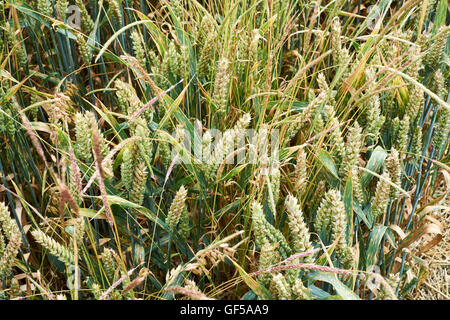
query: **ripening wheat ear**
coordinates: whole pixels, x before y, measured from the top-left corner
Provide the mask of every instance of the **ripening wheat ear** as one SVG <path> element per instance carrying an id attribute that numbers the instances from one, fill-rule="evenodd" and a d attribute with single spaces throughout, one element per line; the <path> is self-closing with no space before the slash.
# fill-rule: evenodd
<path id="1" fill-rule="evenodd" d="M 271 243 L 265 242 L 261 248 L 258 265 L 258 270 L 265 270 L 276 264 L 276 263 L 280 261 L 280 257 L 275 249 L 275 245 L 269 244 Z M 264 286 L 268 286 L 273 275 L 269 272 L 265 272 L 258 275 L 258 279 Z"/>
<path id="2" fill-rule="evenodd" d="M 133 49 L 135 56 L 139 63 L 144 69 L 146 65 L 146 57 L 145 50 L 143 45 L 143 41 L 139 33 L 139 31 L 135 30 L 133 30 L 131 34 L 132 43 Z"/>
<path id="3" fill-rule="evenodd" d="M 292 291 L 293 295 L 296 297 L 296 300 L 311 300 L 312 298 L 312 296 L 308 289 L 306 288 L 301 279 L 296 279 L 295 283 L 292 287 Z"/>
<path id="4" fill-rule="evenodd" d="M 331 189 L 325 195 L 317 212 L 315 223 L 315 228 L 317 232 L 323 232 L 321 231 L 331 232 L 331 242 L 337 241 L 337 252 L 343 264 L 348 266 L 352 259 L 352 254 L 351 250 L 347 244 L 347 222 L 344 204 L 341 198 L 339 191 Z"/>
<path id="5" fill-rule="evenodd" d="M 53 9 L 52 4 L 50 0 L 36 0 L 36 8 L 38 12 L 46 16 L 51 17 L 53 12 Z"/>
<path id="6" fill-rule="evenodd" d="M 395 149 L 393 147 L 389 155 L 387 156 L 385 165 L 390 177 L 391 181 L 398 186 L 401 187 L 401 170 L 400 159 L 398 151 Z M 391 194 L 392 196 L 396 196 L 400 193 L 399 192 L 397 188 L 391 187 Z"/>
<path id="7" fill-rule="evenodd" d="M 185 279 L 184 285 L 183 289 L 186 289 L 185 294 L 191 298 L 193 300 L 212 300 L 206 296 L 198 287 L 195 282 L 189 279 Z"/>
<path id="8" fill-rule="evenodd" d="M 262 206 L 257 202 L 253 201 L 251 205 L 252 217 L 252 229 L 255 235 L 255 240 L 257 247 L 261 248 L 265 243 L 274 244 L 278 244 L 277 249 L 283 259 L 285 259 L 291 254 L 291 250 L 286 240 L 281 231 L 277 229 L 266 220 L 264 215 Z"/>
<path id="9" fill-rule="evenodd" d="M 109 10 L 107 11 L 111 12 L 111 13 L 117 21 L 119 23 L 121 23 L 122 17 L 119 0 L 108 0 L 109 8 Z"/>
<path id="10" fill-rule="evenodd" d="M 376 218 L 377 217 L 384 214 L 387 208 L 390 189 L 390 184 L 388 183 L 389 179 L 389 174 L 386 170 L 381 176 L 377 184 L 375 195 L 372 201 L 371 211 L 373 216 Z"/>
<path id="11" fill-rule="evenodd" d="M 258 62 L 258 52 L 259 40 L 262 38 L 258 29 L 254 29 L 252 33 L 251 40 L 249 47 L 248 55 L 250 56 L 248 58 L 252 67 L 254 65 Z"/>
<path id="12" fill-rule="evenodd" d="M 105 248 L 100 256 L 100 258 L 104 267 L 105 272 L 109 279 L 114 279 L 114 278 L 116 271 L 117 265 L 114 257 L 116 253 L 113 249 Z"/>
<path id="13" fill-rule="evenodd" d="M 174 232 L 178 223 L 179 222 L 185 207 L 185 202 L 187 194 L 187 190 L 182 185 L 176 194 L 174 199 L 170 207 L 168 214 L 166 218 L 166 222 L 171 232 Z"/>
<path id="14" fill-rule="evenodd" d="M 76 244 L 78 249 L 82 246 L 85 233 L 85 222 L 83 217 L 79 217 L 74 220 L 73 228 L 73 232 L 72 237 L 73 235 L 73 240 Z"/>
<path id="15" fill-rule="evenodd" d="M 299 253 L 309 251 L 313 249 L 310 239 L 309 229 L 304 221 L 303 214 L 297 199 L 293 196 L 289 194 L 286 199 L 286 206 L 288 215 L 289 223 L 288 223 L 291 234 L 292 242 L 292 247 L 295 253 Z"/>
<path id="16" fill-rule="evenodd" d="M 86 42 L 86 41 L 81 33 L 80 32 L 77 36 L 77 40 L 78 48 L 79 49 L 82 60 L 86 65 L 89 65 L 93 57 L 92 51 L 91 50 Z"/>
<path id="17" fill-rule="evenodd" d="M 49 251 L 49 253 L 53 255 L 66 264 L 66 266 L 70 266 L 75 264 L 74 256 L 72 251 L 71 251 L 63 245 L 58 243 L 52 238 L 40 230 L 33 230 L 31 233 L 37 242 L 43 247 Z"/>
<path id="18" fill-rule="evenodd" d="M 91 146 L 91 132 L 88 121 L 82 113 L 76 113 L 75 118 L 75 130 L 76 138 L 75 147 L 75 151 L 80 159 L 84 161 L 88 162 L 92 161 Z"/>
<path id="19" fill-rule="evenodd" d="M 217 63 L 217 68 L 216 77 L 214 85 L 213 101 L 216 107 L 218 112 L 222 113 L 226 111 L 227 106 L 228 102 L 228 92 L 230 80 L 229 63 L 229 59 L 223 58 Z"/>
<path id="20" fill-rule="evenodd" d="M 305 193 L 307 188 L 308 180 L 307 166 L 306 155 L 304 148 L 303 148 L 299 150 L 297 155 L 296 164 L 294 172 L 295 172 L 294 187 L 296 193 L 299 197 Z"/>
<path id="21" fill-rule="evenodd" d="M 330 148 L 338 163 L 342 163 L 346 152 L 346 149 L 341 129 L 339 120 L 336 116 L 335 109 L 332 105 L 326 105 L 325 108 L 327 120 L 327 128 L 334 128 L 328 135 L 328 139 Z M 318 113 L 317 116 L 321 116 Z"/>
<path id="22" fill-rule="evenodd" d="M 450 26 L 442 26 L 438 31 L 437 35 L 424 59 L 424 62 L 430 69 L 435 70 L 439 67 L 443 56 L 444 51 L 450 31 Z"/>
<path id="23" fill-rule="evenodd" d="M 65 21 L 67 15 L 67 11 L 69 3 L 69 1 L 67 0 L 57 0 L 56 3 L 55 7 L 58 14 L 60 18 L 64 21 Z"/>
<path id="24" fill-rule="evenodd" d="M 14 219 L 11 219 L 10 216 L 9 211 L 4 203 L 0 202 L 0 277 L 9 275 L 14 263 L 14 260 L 18 253 L 22 243 L 22 239 L 20 231 Z M 4 232 L 5 238 L 9 241 L 5 248 L 4 239 L 2 233 Z"/>
<path id="25" fill-rule="evenodd" d="M 203 27 L 202 31 L 205 30 L 206 32 L 206 39 L 200 38 L 202 47 L 200 53 L 199 60 L 197 66 L 197 71 L 199 78 L 203 78 L 207 76 L 210 70 L 211 66 L 210 62 L 213 60 L 217 44 L 217 34 L 215 30 L 214 24 L 211 19 L 208 15 L 203 18 L 201 24 Z"/>
<path id="26" fill-rule="evenodd" d="M 81 15 L 81 21 L 83 30 L 90 34 L 94 28 L 94 23 L 83 2 L 83 0 L 75 0 L 76 5 L 80 11 Z"/>
<path id="27" fill-rule="evenodd" d="M 15 33 L 13 27 L 8 23 L 10 22 L 6 22 L 5 27 L 7 39 L 9 46 L 14 47 L 16 47 L 15 51 L 17 56 L 17 61 L 20 67 L 26 68 L 28 61 L 27 54 L 25 50 L 25 47 L 20 43 L 20 39 L 18 39 Z"/>
<path id="28" fill-rule="evenodd" d="M 272 279 L 271 291 L 274 296 L 278 297 L 278 299 L 283 300 L 290 300 L 292 297 L 292 291 L 285 277 L 280 273 L 279 273 L 275 275 L 274 275 Z"/>

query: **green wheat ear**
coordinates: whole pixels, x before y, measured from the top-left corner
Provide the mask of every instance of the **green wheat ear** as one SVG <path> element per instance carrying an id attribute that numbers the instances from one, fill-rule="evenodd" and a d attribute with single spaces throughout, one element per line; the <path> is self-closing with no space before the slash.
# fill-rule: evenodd
<path id="1" fill-rule="evenodd" d="M 20 42 L 16 35 L 15 34 L 13 27 L 8 23 L 10 22 L 6 22 L 5 27 L 7 40 L 10 47 L 16 47 L 16 51 L 17 59 L 19 66 L 25 69 L 28 64 L 28 60 L 27 55 L 25 48 L 22 43 L 18 43 Z"/>
<path id="2" fill-rule="evenodd" d="M 180 231 L 180 234 L 183 238 L 188 239 L 189 236 L 191 231 L 190 220 L 191 220 L 186 207 L 185 207 L 183 211 L 182 215 L 180 219 L 179 227 Z"/>
<path id="3" fill-rule="evenodd" d="M 336 159 L 336 163 L 342 163 L 343 165 L 341 170 L 341 174 L 345 174 L 348 164 L 344 164 L 344 158 L 347 157 L 346 162 L 350 161 L 350 162 L 354 161 L 352 157 L 355 157 L 354 152 L 357 150 L 352 150 L 351 146 L 347 151 L 345 144 L 339 121 L 336 115 L 334 107 L 330 105 L 326 105 L 325 108 L 327 119 L 327 128 L 336 128 L 329 133 L 328 141 L 333 154 Z M 318 132 L 323 131 L 319 127 Z M 320 114 L 317 115 L 320 116 Z"/>
<path id="4" fill-rule="evenodd" d="M 225 112 L 228 105 L 228 92 L 230 80 L 230 76 L 229 67 L 230 63 L 228 59 L 222 58 L 217 64 L 217 68 L 216 77 L 214 85 L 214 90 L 212 98 L 218 112 L 223 113 Z"/>
<path id="5" fill-rule="evenodd" d="M 183 186 L 182 185 L 176 194 L 174 199 L 171 205 L 168 213 L 166 218 L 166 222 L 168 226 L 170 231 L 174 232 L 178 223 L 179 222 L 185 207 L 185 202 L 187 194 L 187 189 Z"/>
<path id="6" fill-rule="evenodd" d="M 117 21 L 117 23 L 121 23 L 122 19 L 122 15 L 120 5 L 119 0 L 107 0 L 107 1 L 109 5 L 109 10 Z"/>
<path id="7" fill-rule="evenodd" d="M 302 211 L 298 202 L 297 198 L 289 194 L 286 198 L 285 202 L 287 210 L 289 223 L 288 224 L 291 234 L 292 248 L 295 253 L 299 253 L 309 251 L 313 249 L 312 244 L 310 241 L 310 235 L 309 230 L 304 220 Z"/>
<path id="8" fill-rule="evenodd" d="M 131 34 L 132 44 L 134 53 L 136 58 L 141 66 L 144 68 L 146 67 L 146 55 L 145 50 L 143 45 L 143 41 L 139 31 L 135 30 L 133 30 Z M 114 0 L 112 1 L 115 2 Z"/>
<path id="9" fill-rule="evenodd" d="M 363 141 L 362 132 L 361 128 L 357 122 L 355 122 L 354 126 L 350 127 L 348 131 L 347 138 L 345 145 L 344 153 L 341 167 L 340 168 L 340 172 L 341 177 L 346 178 L 351 170 L 351 168 L 358 166 L 358 160 Z"/>
<path id="10" fill-rule="evenodd" d="M 100 257 L 101 260 L 105 270 L 105 272 L 109 279 L 114 279 L 116 271 L 117 265 L 114 257 L 116 254 L 114 250 L 105 247 Z"/>
<path id="11" fill-rule="evenodd" d="M 440 66 L 442 59 L 444 51 L 450 31 L 450 26 L 442 26 L 438 31 L 436 38 L 431 45 L 431 47 L 426 55 L 424 59 L 424 63 L 432 70 L 436 70 Z"/>
<path id="12" fill-rule="evenodd" d="M 292 287 L 292 292 L 293 294 L 296 298 L 296 300 L 312 300 L 312 295 L 310 291 L 306 288 L 301 279 L 296 279 L 295 283 Z"/>
<path id="13" fill-rule="evenodd" d="M 257 201 L 253 201 L 251 205 L 252 219 L 252 229 L 254 233 L 255 237 L 255 242 L 257 247 L 261 248 L 265 243 L 274 244 L 278 244 L 277 250 L 283 259 L 286 259 L 291 253 L 291 249 L 282 233 L 267 221 L 265 217 L 263 212 L 262 207 Z"/>
<path id="14" fill-rule="evenodd" d="M 36 7 L 37 11 L 46 16 L 51 17 L 52 17 L 53 11 L 53 7 L 51 1 L 47 0 L 36 0 Z"/>
<path id="15" fill-rule="evenodd" d="M 400 187 L 401 185 L 401 172 L 400 157 L 398 151 L 394 148 L 392 148 L 391 151 L 386 159 L 386 170 L 388 171 L 390 180 L 395 184 Z M 391 196 L 397 196 L 399 193 L 398 189 L 391 187 Z"/>
<path id="16" fill-rule="evenodd" d="M 75 263 L 74 255 L 72 251 L 71 251 L 63 245 L 58 243 L 52 238 L 40 230 L 33 230 L 31 232 L 36 241 L 43 247 L 49 251 L 49 253 L 53 255 L 66 264 L 66 266 L 73 266 Z"/>
<path id="17" fill-rule="evenodd" d="M 210 72 L 211 68 L 211 62 L 213 59 L 216 47 L 217 35 L 214 29 L 213 31 L 209 33 L 202 47 L 200 54 L 199 60 L 197 66 L 197 72 L 199 78 L 204 78 L 208 76 Z"/>
<path id="18" fill-rule="evenodd" d="M 380 131 L 385 121 L 385 117 L 381 113 L 380 99 L 380 95 L 372 93 L 375 91 L 378 84 L 376 81 L 376 75 L 375 68 L 368 68 L 365 73 L 366 75 L 366 82 L 368 83 L 368 87 L 366 91 L 367 94 L 371 94 L 371 96 L 365 105 L 363 116 L 363 120 L 366 120 L 361 123 L 367 127 L 363 130 L 371 136 L 371 141 L 375 140 L 376 141 L 380 133 Z"/>
<path id="19" fill-rule="evenodd" d="M 388 183 L 389 179 L 389 174 L 386 170 L 382 175 L 377 184 L 375 195 L 372 201 L 372 208 L 371 212 L 375 218 L 385 213 L 388 204 L 388 200 L 390 189 L 390 184 Z"/>
<path id="20" fill-rule="evenodd" d="M 94 23 L 83 2 L 83 0 L 75 0 L 75 5 L 79 8 L 81 15 L 81 21 L 83 30 L 87 32 L 89 34 L 93 31 L 94 27 Z"/>
<path id="21" fill-rule="evenodd" d="M 422 215 L 432 214 L 437 220 L 447 218 L 438 212 L 445 204 L 450 112 L 446 102 L 450 77 L 447 46 L 450 29 L 445 20 L 445 1 L 410 1 L 387 7 L 385 0 L 366 8 L 375 1 L 335 1 L 244 1 L 44 0 L 12 1 L 0 0 L 0 139 L 0 170 L 5 186 L 0 187 L 0 199 L 8 199 L 13 211 L 0 201 L 0 299 L 207 299 L 266 298 L 266 290 L 275 299 L 330 299 L 355 297 L 376 299 L 409 298 L 423 289 L 414 272 L 418 263 L 411 254 L 395 255 L 400 240 L 384 232 L 385 217 L 405 220 L 403 188 L 413 203 L 433 207 L 433 213 L 423 209 Z M 377 264 L 386 279 L 376 291 L 367 285 L 370 277 L 359 277 L 356 270 L 366 270 Z M 269 158 L 274 130 L 279 130 L 279 158 Z M 425 236 L 408 246 L 412 254 L 428 249 Z M 187 142 L 202 147 L 201 163 L 175 160 L 196 159 Z M 416 233 L 423 220 L 399 225 L 406 234 Z M 67 288 L 67 280 L 79 274 L 79 289 Z M 247 281 L 247 272 L 261 285 L 260 290 Z M 31 237 L 26 249 L 21 247 L 28 230 Z M 323 273 L 330 273 L 335 281 L 327 284 Z M 72 3 L 79 7 L 75 15 L 69 16 Z M 29 279 L 38 290 L 27 290 Z M 31 10 L 13 5 L 24 2 Z M 270 145 L 260 147 L 270 135 Z M 70 273 L 76 263 L 78 274 Z"/>
<path id="22" fill-rule="evenodd" d="M 57 0 L 56 3 L 55 8 L 56 6 L 56 10 L 61 19 L 64 21 L 66 20 L 68 5 L 69 5 L 69 1 L 67 0 Z"/>
<path id="23" fill-rule="evenodd" d="M 14 260 L 18 253 L 22 243 L 22 237 L 19 229 L 14 219 L 10 218 L 9 210 L 3 202 L 0 202 L 0 276 L 8 276 L 14 264 Z M 8 243 L 5 247 L 5 238 L 8 240 Z M 3 237 L 2 232 L 5 237 Z"/>
<path id="24" fill-rule="evenodd" d="M 273 288 L 271 291 L 274 296 L 278 297 L 278 299 L 283 300 L 290 300 L 292 297 L 292 291 L 285 277 L 280 273 L 277 274 L 272 277 Z"/>
<path id="25" fill-rule="evenodd" d="M 129 193 L 129 200 L 134 203 L 141 205 L 144 199 L 145 186 L 147 179 L 148 174 L 145 162 L 139 162 L 134 169 L 134 171 L 131 189 Z"/>
<path id="26" fill-rule="evenodd" d="M 445 143 L 447 139 L 450 128 L 450 110 L 444 106 L 440 106 L 438 114 L 436 120 L 436 125 L 434 131 L 433 144 L 439 152 Z M 445 80 L 443 75 L 441 71 L 437 70 L 433 76 L 433 85 L 435 92 L 439 97 L 443 98 L 446 92 L 445 85 Z"/>
<path id="27" fill-rule="evenodd" d="M 127 145 L 124 149 L 122 157 L 121 172 L 121 180 L 123 184 L 127 190 L 131 190 L 132 182 L 133 178 L 134 166 L 135 162 L 134 161 L 133 151 L 135 147 L 134 145 Z"/>
<path id="28" fill-rule="evenodd" d="M 75 221 L 73 225 L 73 240 L 76 244 L 79 251 L 83 244 L 83 240 L 85 235 L 86 230 L 84 229 L 86 228 L 84 218 L 80 217 L 75 219 Z"/>
<path id="29" fill-rule="evenodd" d="M 401 121 L 399 121 L 398 130 L 396 130 L 395 139 L 393 144 L 395 148 L 402 152 L 404 152 L 407 150 L 408 136 L 409 131 L 410 127 L 410 118 L 406 113 Z"/>
<path id="30" fill-rule="evenodd" d="M 81 56 L 83 62 L 87 65 L 89 65 L 93 57 L 92 51 L 91 50 L 87 44 L 86 41 L 81 33 L 80 32 L 77 36 L 77 42 L 78 46 Z"/>
<path id="31" fill-rule="evenodd" d="M 93 158 L 92 159 L 91 144 L 91 136 L 92 136 L 88 121 L 85 116 L 81 113 L 76 113 L 75 118 L 75 135 L 76 139 L 75 146 L 75 151 L 78 157 L 82 160 L 86 162 L 91 162 Z"/>
<path id="32" fill-rule="evenodd" d="M 280 257 L 278 253 L 275 249 L 275 246 L 267 242 L 266 241 L 261 248 L 258 264 L 258 270 L 266 270 L 280 261 Z M 265 272 L 258 275 L 258 279 L 264 286 L 268 286 L 272 278 L 272 272 Z"/>

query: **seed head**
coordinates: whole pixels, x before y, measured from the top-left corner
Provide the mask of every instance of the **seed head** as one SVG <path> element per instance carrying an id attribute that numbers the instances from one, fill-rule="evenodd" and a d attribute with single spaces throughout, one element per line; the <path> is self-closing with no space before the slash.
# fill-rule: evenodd
<path id="1" fill-rule="evenodd" d="M 174 232 L 184 210 L 187 193 L 187 191 L 184 186 L 181 186 L 177 193 L 176 194 L 174 199 L 170 207 L 168 214 L 166 218 L 166 222 L 171 232 Z"/>

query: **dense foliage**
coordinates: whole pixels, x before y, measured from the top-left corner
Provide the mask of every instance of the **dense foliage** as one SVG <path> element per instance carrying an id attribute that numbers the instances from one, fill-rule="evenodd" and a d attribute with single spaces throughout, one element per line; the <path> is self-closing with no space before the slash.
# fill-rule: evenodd
<path id="1" fill-rule="evenodd" d="M 0 280 L 0 299 L 404 299 L 427 275 L 427 262 L 420 256 L 442 240 L 441 213 L 449 188 L 449 46 L 448 5 L 446 0 L 411 1 L 330 1 L 232 0 L 216 1 L 74 0 L 0 0 Z"/>

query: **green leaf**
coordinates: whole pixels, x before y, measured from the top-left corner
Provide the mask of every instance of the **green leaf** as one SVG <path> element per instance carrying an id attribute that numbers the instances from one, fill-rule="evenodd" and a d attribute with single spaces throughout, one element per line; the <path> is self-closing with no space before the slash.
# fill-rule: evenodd
<path id="1" fill-rule="evenodd" d="M 278 100 L 276 101 L 269 101 L 268 104 L 268 108 L 270 108 L 276 105 L 282 110 L 283 110 L 287 109 L 290 105 L 290 111 L 293 112 L 302 112 L 304 108 L 306 108 L 307 107 L 309 103 L 308 102 L 298 101 L 292 101 L 294 102 Z"/>
<path id="2" fill-rule="evenodd" d="M 135 208 L 137 213 L 142 215 L 144 216 L 153 222 L 157 224 L 162 228 L 168 231 L 168 226 L 152 212 L 148 209 L 142 206 L 136 204 L 120 197 L 119 196 L 107 195 L 107 201 L 111 204 L 115 204 L 120 206 L 123 207 Z"/>
<path id="3" fill-rule="evenodd" d="M 334 178 L 339 179 L 337 168 L 332 157 L 327 151 L 323 150 L 321 150 L 318 155 L 318 158 L 321 163 L 326 169 L 329 173 L 331 173 Z"/>
<path id="4" fill-rule="evenodd" d="M 123 27 L 112 35 L 105 43 L 99 52 L 95 59 L 95 63 L 97 63 L 101 56 L 105 53 L 108 48 L 119 35 L 129 29 L 137 25 L 147 23 L 145 22 L 149 22 L 145 20 L 141 21 L 136 21 L 127 25 Z"/>
<path id="5" fill-rule="evenodd" d="M 218 182 L 218 183 L 229 180 L 230 179 L 237 174 L 239 174 L 247 165 L 248 164 L 243 164 L 241 165 L 240 165 L 227 172 Z"/>
<path id="6" fill-rule="evenodd" d="M 332 285 L 336 291 L 341 297 L 344 300 L 360 300 L 360 298 L 350 289 L 346 286 L 339 280 L 337 279 L 336 275 L 324 272 L 320 272 L 312 278 L 314 279 L 314 280 L 327 282 L 328 283 Z"/>
<path id="7" fill-rule="evenodd" d="M 241 200 L 237 200 L 232 203 L 227 205 L 221 209 L 214 213 L 214 215 L 216 219 L 220 219 L 222 216 L 227 214 L 231 212 L 238 207 L 241 202 Z"/>
<path id="8" fill-rule="evenodd" d="M 235 261 L 231 260 L 232 262 L 238 270 L 242 279 L 253 292 L 258 296 L 264 299 L 270 299 L 272 298 L 270 293 L 265 287 L 261 285 L 255 280 L 238 264 Z"/>
<path id="9" fill-rule="evenodd" d="M 373 220 L 369 214 L 363 211 L 359 205 L 354 201 L 353 204 L 353 209 L 354 211 L 357 215 L 366 225 L 369 229 L 371 229 L 373 225 Z"/>
<path id="10" fill-rule="evenodd" d="M 351 173 L 348 177 L 343 196 L 343 200 L 347 218 L 347 235 L 348 235 L 347 239 L 352 239 L 353 237 L 353 189 L 352 184 Z"/>
<path id="11" fill-rule="evenodd" d="M 437 30 L 439 30 L 440 27 L 445 25 L 446 24 L 446 20 L 448 8 L 448 0 L 441 0 L 438 7 L 437 8 L 434 21 L 432 32 L 434 34 L 436 34 Z"/>
<path id="12" fill-rule="evenodd" d="M 382 239 L 388 227 L 386 226 L 379 225 L 374 227 L 369 236 L 367 250 L 366 267 L 370 267 L 374 265 L 375 265 L 375 259 L 379 251 L 379 247 Z"/>
<path id="13" fill-rule="evenodd" d="M 159 127 L 157 128 L 164 128 L 164 127 L 166 123 L 171 117 L 173 113 L 177 110 L 181 103 L 188 87 L 188 84 L 182 91 L 176 99 L 174 100 L 169 96 L 166 93 L 163 97 L 169 107 L 164 116 L 159 123 Z"/>
<path id="14" fill-rule="evenodd" d="M 317 297 L 320 300 L 327 300 L 331 295 L 327 292 L 323 290 L 312 284 L 308 286 L 308 289 L 312 295 Z"/>
<path id="15" fill-rule="evenodd" d="M 242 300 L 257 300 L 258 296 L 252 291 L 251 290 L 247 292 L 243 295 Z"/>
<path id="16" fill-rule="evenodd" d="M 381 147 L 377 146 L 373 152 L 368 162 L 367 161 L 366 169 L 367 169 L 376 173 L 379 171 L 384 164 L 384 162 L 387 156 L 387 152 Z M 364 189 L 367 187 L 373 177 L 373 175 L 366 171 L 362 174 L 361 182 Z"/>
<path id="17" fill-rule="evenodd" d="M 97 212 L 96 210 L 85 208 L 80 208 L 80 214 L 85 217 L 92 219 L 106 219 L 106 216 L 103 212 L 99 211 Z"/>

